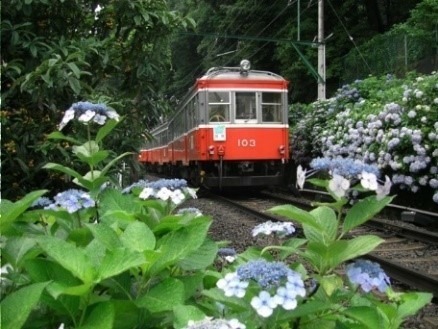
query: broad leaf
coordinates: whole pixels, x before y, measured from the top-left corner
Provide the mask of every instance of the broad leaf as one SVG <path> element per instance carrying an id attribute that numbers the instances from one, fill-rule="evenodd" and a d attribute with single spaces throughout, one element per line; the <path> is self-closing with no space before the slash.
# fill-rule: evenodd
<path id="1" fill-rule="evenodd" d="M 415 314 L 422 308 L 426 305 L 431 302 L 433 296 L 431 293 L 413 292 L 404 293 L 401 297 L 401 302 L 398 308 L 398 316 L 402 319 Z"/>
<path id="2" fill-rule="evenodd" d="M 91 312 L 84 322 L 84 324 L 77 329 L 110 329 L 114 328 L 115 312 L 113 304 L 110 301 L 98 303 L 93 305 Z"/>
<path id="3" fill-rule="evenodd" d="M 373 195 L 361 200 L 357 203 L 353 205 L 351 209 L 347 213 L 343 225 L 343 229 L 344 233 L 348 232 L 352 229 L 362 224 L 377 214 L 388 204 L 392 201 L 393 197 L 385 197 L 381 200 L 377 200 L 376 196 Z"/>
<path id="4" fill-rule="evenodd" d="M 0 230 L 2 233 L 2 235 L 6 234 L 14 221 L 32 205 L 32 203 L 47 192 L 47 190 L 39 190 L 30 193 L 26 195 L 21 199 L 14 203 L 8 200 L 1 200 L 0 207 L 1 220 L 0 223 Z"/>
<path id="5" fill-rule="evenodd" d="M 75 276 L 80 279 L 85 283 L 93 282 L 96 274 L 95 270 L 84 249 L 79 248 L 72 244 L 57 238 L 49 236 L 45 236 L 37 239 L 38 243 L 47 255 L 51 257 L 63 267 L 71 272 Z"/>
<path id="6" fill-rule="evenodd" d="M 47 136 L 48 139 L 63 140 L 70 142 L 76 145 L 80 145 L 81 142 L 80 141 L 76 139 L 65 135 L 61 132 L 60 131 L 57 131 L 53 132 Z"/>
<path id="7" fill-rule="evenodd" d="M 146 261 L 144 255 L 138 252 L 133 251 L 126 248 L 117 248 L 113 250 L 108 250 L 99 267 L 99 279 L 102 280 L 119 274 L 123 272 L 128 270 L 133 267 L 137 267 L 143 265 Z"/>
<path id="8" fill-rule="evenodd" d="M 319 225 L 313 215 L 308 212 L 301 209 L 292 205 L 283 205 L 277 206 L 272 208 L 267 211 L 287 218 L 292 221 L 296 221 L 303 225 L 305 224 L 313 227 L 320 230 L 323 228 Z"/>
<path id="9" fill-rule="evenodd" d="M 121 121 L 122 120 L 116 121 L 118 120 L 110 119 L 112 120 L 108 120 L 99 130 L 96 135 L 95 141 L 98 143 L 102 141 Z"/>
<path id="10" fill-rule="evenodd" d="M 350 260 L 363 255 L 367 254 L 372 251 L 380 244 L 384 241 L 384 240 L 377 236 L 371 235 L 364 235 L 348 240 L 342 240 L 334 242 L 330 246 L 330 264 L 332 268 L 333 268 L 345 261 Z"/>
<path id="11" fill-rule="evenodd" d="M 4 329 L 18 329 L 23 326 L 32 310 L 37 304 L 43 291 L 48 284 L 46 281 L 41 283 L 37 283 L 26 286 L 10 294 L 3 299 L 0 304 L 1 314 L 1 327 Z"/>
<path id="12" fill-rule="evenodd" d="M 87 226 L 90 230 L 95 238 L 101 243 L 109 250 L 114 250 L 115 248 L 122 247 L 122 243 L 121 243 L 117 234 L 110 226 L 104 223 L 99 223 L 97 224 L 87 224 Z"/>
<path id="13" fill-rule="evenodd" d="M 192 320 L 193 321 L 198 321 L 202 320 L 207 316 L 200 309 L 194 306 L 190 305 L 178 305 L 173 309 L 175 318 L 174 321 L 174 328 L 178 329 L 182 328 L 187 327 L 188 321 Z"/>
<path id="14" fill-rule="evenodd" d="M 363 325 L 367 328 L 371 329 L 382 328 L 386 328 L 384 319 L 380 313 L 377 310 L 375 306 L 370 307 L 366 306 L 358 306 L 356 307 L 351 307 L 346 309 L 343 313 L 347 316 L 357 321 Z"/>
<path id="15" fill-rule="evenodd" d="M 148 309 L 150 312 L 155 313 L 166 311 L 171 311 L 175 306 L 183 304 L 184 300 L 184 286 L 182 282 L 176 279 L 172 278 L 167 278 L 155 286 L 148 290 L 146 294 L 142 296 L 137 300 L 136 304 L 140 307 Z"/>
<path id="16" fill-rule="evenodd" d="M 120 235 L 120 240 L 123 244 L 123 245 L 132 250 L 142 252 L 146 250 L 154 250 L 156 241 L 155 236 L 148 226 L 142 222 L 138 221 L 134 221 L 127 226 L 124 232 Z"/>
<path id="17" fill-rule="evenodd" d="M 181 261 L 180 260 L 179 264 L 183 270 L 189 271 L 198 270 L 206 268 L 213 263 L 217 255 L 218 248 L 216 243 L 210 240 L 205 240 L 202 246 L 189 254 Z"/>

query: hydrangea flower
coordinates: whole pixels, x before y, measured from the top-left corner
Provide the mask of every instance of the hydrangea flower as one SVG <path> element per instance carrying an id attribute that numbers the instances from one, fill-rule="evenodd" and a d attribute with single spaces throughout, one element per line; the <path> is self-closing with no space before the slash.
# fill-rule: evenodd
<path id="1" fill-rule="evenodd" d="M 138 197 L 144 200 L 150 198 L 156 198 L 160 199 L 164 201 L 170 200 L 176 205 L 181 204 L 185 199 L 187 194 L 196 199 L 196 190 L 188 187 L 187 185 L 187 181 L 183 179 L 161 179 L 156 181 L 140 181 L 132 185 L 124 190 L 126 194 L 131 191 L 136 187 L 141 187 L 143 188 Z"/>
<path id="2" fill-rule="evenodd" d="M 346 271 L 347 276 L 352 283 L 360 286 L 365 292 L 369 292 L 373 289 L 377 289 L 381 292 L 385 292 L 388 287 L 389 287 L 390 281 L 389 277 L 384 273 L 379 264 L 372 262 L 368 260 L 359 260 L 347 266 Z"/>
<path id="3" fill-rule="evenodd" d="M 54 198 L 54 202 L 45 207 L 44 209 L 50 209 L 55 210 L 64 209 L 68 211 L 66 212 L 72 213 L 76 212 L 82 209 L 90 208 L 95 206 L 95 202 L 88 193 L 80 190 L 74 189 L 70 189 L 63 192 L 58 193 Z"/>
<path id="4" fill-rule="evenodd" d="M 277 303 L 276 300 L 269 294 L 270 293 L 264 290 L 260 292 L 258 296 L 253 297 L 251 301 L 251 305 L 261 317 L 268 317 L 273 314 L 273 310 L 277 307 Z"/>
<path id="5" fill-rule="evenodd" d="M 119 120 L 119 115 L 113 110 L 109 108 L 104 104 L 96 104 L 89 102 L 78 102 L 73 104 L 65 113 L 62 119 L 60 124 L 58 126 L 58 130 L 62 130 L 70 121 L 77 117 L 78 121 L 87 124 L 91 121 L 101 125 L 105 124 L 107 119 L 112 119 Z"/>
<path id="6" fill-rule="evenodd" d="M 246 326 L 238 321 L 237 319 L 229 319 L 231 320 L 223 319 L 214 319 L 210 317 L 206 317 L 205 319 L 199 321 L 195 321 L 191 320 L 189 321 L 187 326 L 182 329 L 246 329 Z"/>
<path id="7" fill-rule="evenodd" d="M 306 172 L 305 168 L 304 171 L 302 167 L 300 164 L 297 168 L 297 180 L 296 185 L 301 189 L 303 189 L 304 184 L 306 176 Z"/>
<path id="8" fill-rule="evenodd" d="M 280 237 L 284 237 L 292 234 L 295 232 L 295 228 L 291 222 L 277 222 L 267 221 L 267 222 L 257 225 L 252 231 L 252 236 L 255 237 L 260 234 L 269 235 L 273 233 L 279 235 Z"/>
<path id="9" fill-rule="evenodd" d="M 49 206 L 51 203 L 52 205 L 52 200 L 50 198 L 46 197 L 40 197 L 32 203 L 31 207 L 41 207 L 43 208 Z"/>
<path id="10" fill-rule="evenodd" d="M 339 198 L 343 197 L 346 193 L 350 186 L 350 181 L 342 176 L 340 175 L 334 174 L 331 180 L 329 181 L 328 188 L 335 196 Z"/>
<path id="11" fill-rule="evenodd" d="M 378 185 L 376 176 L 372 173 L 362 172 L 361 175 L 361 185 L 366 189 L 375 191 L 376 190 L 377 190 Z"/>
<path id="12" fill-rule="evenodd" d="M 218 288 L 224 291 L 225 296 L 230 297 L 235 296 L 239 298 L 245 297 L 244 296 L 246 292 L 246 288 L 248 287 L 249 283 L 248 281 L 242 281 L 239 276 L 236 272 L 232 272 L 225 275 L 225 277 L 219 280 L 218 280 L 217 284 L 216 284 Z"/>
<path id="13" fill-rule="evenodd" d="M 219 257 L 223 257 L 227 262 L 232 263 L 236 258 L 236 250 L 233 248 L 220 248 L 217 253 Z"/>
<path id="14" fill-rule="evenodd" d="M 184 208 L 178 209 L 177 214 L 182 214 L 180 215 L 189 214 L 194 214 L 196 218 L 197 217 L 202 216 L 202 212 L 198 208 L 192 207 L 186 207 L 188 208 Z"/>

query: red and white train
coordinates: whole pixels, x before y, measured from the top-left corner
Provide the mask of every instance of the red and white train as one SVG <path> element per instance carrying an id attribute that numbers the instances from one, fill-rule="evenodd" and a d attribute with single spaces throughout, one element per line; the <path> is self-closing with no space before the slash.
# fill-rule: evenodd
<path id="1" fill-rule="evenodd" d="M 195 184 L 210 187 L 250 187 L 279 185 L 284 184 L 285 166 L 289 158 L 289 136 L 287 96 L 288 90 L 288 81 L 276 74 L 264 71 L 251 70 L 249 61 L 243 60 L 238 67 L 215 67 L 208 70 L 205 75 L 199 78 L 180 104 L 176 112 L 168 121 L 154 128 L 150 132 L 154 138 L 141 149 L 138 158 L 141 163 L 145 164 L 148 170 L 164 173 L 183 178 Z"/>

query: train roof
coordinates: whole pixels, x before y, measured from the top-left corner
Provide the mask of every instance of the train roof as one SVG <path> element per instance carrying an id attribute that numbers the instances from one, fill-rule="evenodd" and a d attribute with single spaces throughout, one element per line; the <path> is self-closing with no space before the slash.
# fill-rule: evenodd
<path id="1" fill-rule="evenodd" d="M 195 86 L 196 89 L 213 88 L 244 88 L 246 87 L 276 89 L 287 89 L 288 81 L 281 76 L 277 74 L 267 71 L 251 70 L 249 62 L 247 61 L 248 65 L 246 69 L 242 63 L 240 67 L 215 67 L 211 68 L 201 77 L 197 79 Z"/>

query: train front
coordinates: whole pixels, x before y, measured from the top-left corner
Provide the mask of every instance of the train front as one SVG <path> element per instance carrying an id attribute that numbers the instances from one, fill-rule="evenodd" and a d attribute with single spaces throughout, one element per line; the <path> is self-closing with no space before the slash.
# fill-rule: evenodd
<path id="1" fill-rule="evenodd" d="M 244 60 L 239 68 L 212 68 L 202 78 L 198 79 L 197 85 L 201 104 L 205 104 L 201 109 L 201 116 L 206 124 L 200 124 L 197 139 L 199 143 L 203 184 L 210 187 L 259 187 L 281 185 L 285 183 L 284 172 L 289 156 L 289 138 L 287 92 L 288 82 L 280 76 L 270 72 L 251 70 L 249 62 Z"/>

